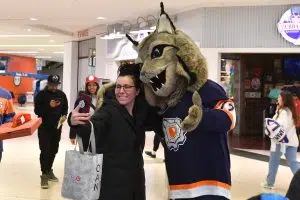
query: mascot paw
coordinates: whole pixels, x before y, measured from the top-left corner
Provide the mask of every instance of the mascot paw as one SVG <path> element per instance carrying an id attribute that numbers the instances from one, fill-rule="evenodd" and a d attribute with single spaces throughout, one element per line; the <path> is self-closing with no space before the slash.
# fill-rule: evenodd
<path id="1" fill-rule="evenodd" d="M 189 108 L 188 115 L 183 121 L 181 124 L 181 128 L 185 131 L 189 132 L 194 130 L 198 125 L 200 122 L 201 121 L 203 112 L 202 111 L 202 103 L 200 95 L 199 96 L 198 92 L 194 92 L 193 97 L 193 103 L 194 105 Z"/>
<path id="2" fill-rule="evenodd" d="M 115 86 L 115 82 L 111 82 L 106 84 L 105 84 L 99 88 L 98 92 L 97 93 L 97 99 L 96 108 L 97 110 L 102 106 L 104 99 L 105 94 L 108 89 L 111 88 Z"/>

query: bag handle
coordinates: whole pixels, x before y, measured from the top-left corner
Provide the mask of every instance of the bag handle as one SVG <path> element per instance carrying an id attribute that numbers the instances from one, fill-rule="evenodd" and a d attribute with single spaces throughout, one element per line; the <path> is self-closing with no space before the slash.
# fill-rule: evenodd
<path id="1" fill-rule="evenodd" d="M 96 155 L 96 144 L 95 139 L 94 128 L 93 124 L 89 119 L 89 122 L 91 126 L 91 131 L 89 143 L 89 147 L 91 144 L 91 153 L 94 155 Z"/>
<path id="2" fill-rule="evenodd" d="M 91 135 L 90 133 L 89 143 L 87 151 L 92 153 L 92 155 L 95 155 L 96 153 L 96 144 L 95 140 L 94 127 L 92 122 L 90 120 L 89 122 L 91 126 Z M 76 134 L 76 138 L 77 142 L 75 146 L 75 151 L 78 143 L 80 153 L 83 154 L 84 152 L 82 138 L 77 135 Z M 90 148 L 91 145 L 91 150 Z"/>
<path id="3" fill-rule="evenodd" d="M 79 146 L 79 150 L 82 155 L 84 153 L 83 146 L 82 138 L 77 135 L 76 136 L 76 141 L 78 142 L 76 142 L 74 150 L 77 150 L 77 144 Z"/>

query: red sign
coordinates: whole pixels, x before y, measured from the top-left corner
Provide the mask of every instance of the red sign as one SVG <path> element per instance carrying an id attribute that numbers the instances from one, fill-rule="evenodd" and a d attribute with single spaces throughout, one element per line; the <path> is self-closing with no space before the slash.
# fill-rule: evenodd
<path id="1" fill-rule="evenodd" d="M 86 30 L 78 31 L 78 38 L 87 37 L 88 37 L 89 34 L 88 29 L 84 29 Z"/>

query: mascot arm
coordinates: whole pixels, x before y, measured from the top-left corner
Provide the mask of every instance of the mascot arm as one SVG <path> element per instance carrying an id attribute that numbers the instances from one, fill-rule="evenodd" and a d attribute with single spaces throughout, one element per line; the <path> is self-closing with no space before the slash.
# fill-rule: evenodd
<path id="1" fill-rule="evenodd" d="M 227 132 L 233 129 L 235 125 L 236 120 L 236 116 L 234 104 L 231 100 L 220 100 L 213 109 L 209 108 L 204 108 L 203 111 L 203 118 L 201 122 L 201 125 L 207 129 L 214 132 Z"/>
<path id="2" fill-rule="evenodd" d="M 181 124 L 181 128 L 185 131 L 189 132 L 195 130 L 193 129 L 197 128 L 202 119 L 203 112 L 202 111 L 202 101 L 200 96 L 198 92 L 196 90 L 193 94 L 192 98 L 193 104 L 189 109 L 188 114 L 189 115 L 185 117 Z"/>

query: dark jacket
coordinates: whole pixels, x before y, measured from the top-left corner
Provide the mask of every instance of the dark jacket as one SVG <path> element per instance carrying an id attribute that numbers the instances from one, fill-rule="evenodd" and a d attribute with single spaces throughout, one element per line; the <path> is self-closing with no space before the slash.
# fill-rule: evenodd
<path id="1" fill-rule="evenodd" d="M 287 197 L 291 200 L 300 200 L 300 168 L 295 174 L 291 182 L 287 193 L 286 196 Z"/>
<path id="2" fill-rule="evenodd" d="M 62 116 L 67 116 L 68 112 L 68 101 L 66 96 L 65 93 L 60 90 L 58 90 L 55 92 L 48 91 L 46 87 L 44 90 L 40 91 L 37 95 L 34 100 L 34 110 L 35 114 L 42 118 L 42 123 L 40 127 L 38 128 L 56 129 L 60 118 Z M 61 101 L 61 105 L 55 108 L 50 107 L 50 101 L 54 99 L 57 99 Z"/>
<path id="3" fill-rule="evenodd" d="M 105 100 L 100 110 L 96 111 L 91 120 L 94 125 L 96 140 L 97 153 L 103 153 L 104 156 L 103 161 L 102 182 L 100 200 L 145 200 L 145 184 L 141 140 L 142 136 L 139 135 L 139 131 L 145 120 L 147 112 L 143 109 L 134 109 L 134 117 L 130 116 L 125 107 L 120 105 L 114 97 L 113 98 Z M 90 124 L 73 126 L 76 130 L 77 134 L 86 140 L 89 138 L 90 128 Z"/>
<path id="4" fill-rule="evenodd" d="M 139 111 L 137 112 L 136 113 L 136 118 L 140 119 L 138 120 L 136 125 L 137 129 L 137 139 L 142 151 L 144 150 L 145 142 L 145 132 L 148 131 L 153 131 L 159 135 L 159 137 L 163 135 L 161 127 L 161 118 L 162 117 L 157 114 L 158 108 L 152 107 L 149 105 L 145 98 L 143 88 L 140 89 L 140 94 L 136 97 L 135 104 L 135 110 Z M 104 101 L 115 99 L 115 95 L 114 90 L 116 88 L 109 88 L 105 94 L 105 99 Z"/>

